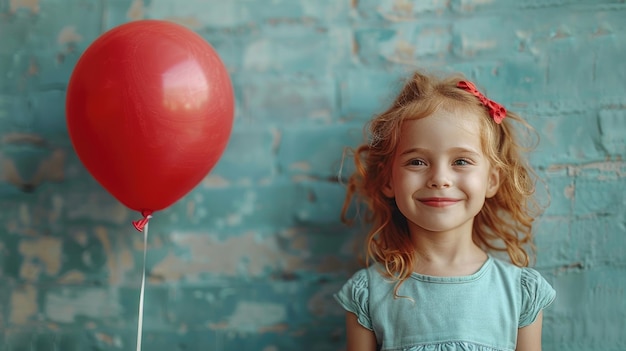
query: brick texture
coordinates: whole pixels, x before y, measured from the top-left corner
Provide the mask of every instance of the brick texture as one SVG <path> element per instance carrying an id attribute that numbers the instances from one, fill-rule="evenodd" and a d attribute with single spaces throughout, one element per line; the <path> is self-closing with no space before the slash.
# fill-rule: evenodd
<path id="1" fill-rule="evenodd" d="M 64 106 L 66 85 L 79 55 L 104 31 L 128 21 L 151 18 L 172 20 L 195 30 L 216 48 L 231 74 L 236 96 L 236 122 L 229 146 L 218 164 L 197 188 L 151 221 L 148 246 L 143 345 L 144 350 L 238 350 L 271 351 L 295 350 L 332 351 L 344 349 L 344 315 L 331 296 L 358 266 L 356 254 L 364 229 L 342 225 L 338 219 L 345 190 L 341 181 L 350 168 L 341 164 L 343 148 L 360 142 L 364 122 L 387 105 L 402 77 L 415 68 L 464 72 L 493 98 L 526 117 L 538 132 L 541 141 L 531 159 L 549 190 L 540 192 L 551 204 L 537 224 L 537 267 L 559 291 L 557 301 L 545 312 L 543 349 L 549 351 L 626 350 L 626 163 L 626 64 L 626 6 L 623 1 L 601 0 L 423 0 L 276 0 L 186 0 L 0 0 L 0 302 L 0 351 L 135 350 L 144 240 L 129 224 L 139 215 L 122 206 L 94 181 L 76 157 L 66 132 Z"/>

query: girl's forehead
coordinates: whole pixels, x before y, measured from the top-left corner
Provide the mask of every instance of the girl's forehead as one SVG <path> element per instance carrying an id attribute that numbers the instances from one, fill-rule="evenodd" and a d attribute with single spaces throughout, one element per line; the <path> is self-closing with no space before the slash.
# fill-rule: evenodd
<path id="1" fill-rule="evenodd" d="M 445 113 L 449 113 L 462 118 L 479 119 L 486 116 L 486 112 L 485 108 L 477 103 L 471 104 L 448 98 L 441 97 L 437 98 L 432 98 L 422 102 L 414 102 L 408 105 L 403 114 L 402 118 L 409 120 L 413 119 L 424 118 Z"/>
<path id="2" fill-rule="evenodd" d="M 479 131 L 482 125 L 483 116 L 481 114 L 471 110 L 439 108 L 431 114 L 427 116 L 419 118 L 405 120 L 402 124 L 402 130 L 412 129 L 425 130 L 431 133 L 454 130 L 464 131 L 471 134 L 480 135 Z"/>
<path id="3" fill-rule="evenodd" d="M 480 115 L 469 112 L 450 111 L 443 109 L 439 109 L 429 116 L 421 118 L 405 120 L 401 128 L 398 149 L 411 148 L 446 149 L 460 147 L 474 148 L 477 152 L 482 148 L 480 127 L 481 129 Z"/>

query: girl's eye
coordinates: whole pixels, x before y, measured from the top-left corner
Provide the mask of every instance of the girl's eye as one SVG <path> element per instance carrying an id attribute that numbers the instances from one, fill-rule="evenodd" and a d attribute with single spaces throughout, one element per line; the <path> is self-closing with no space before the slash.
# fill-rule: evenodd
<path id="1" fill-rule="evenodd" d="M 458 166 L 464 166 L 472 164 L 467 160 L 465 159 L 459 159 L 454 161 L 453 165 Z"/>
<path id="2" fill-rule="evenodd" d="M 421 166 L 425 165 L 425 162 L 419 159 L 413 159 L 409 161 L 408 160 L 407 165 L 414 166 Z"/>

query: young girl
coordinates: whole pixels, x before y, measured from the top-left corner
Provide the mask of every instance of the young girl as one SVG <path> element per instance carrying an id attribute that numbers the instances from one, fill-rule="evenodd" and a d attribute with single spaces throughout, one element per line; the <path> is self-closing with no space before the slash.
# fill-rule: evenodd
<path id="1" fill-rule="evenodd" d="M 482 351 L 541 350 L 542 310 L 554 300 L 555 292 L 536 270 L 528 268 L 529 258 L 526 246 L 532 246 L 532 222 L 539 212 L 533 198 L 534 190 L 533 173 L 521 156 L 522 148 L 513 129 L 514 124 L 529 127 L 520 117 L 487 98 L 462 76 L 453 76 L 439 80 L 416 72 L 406 84 L 388 110 L 374 118 L 370 125 L 370 141 L 355 151 L 356 171 L 350 178 L 342 215 L 344 219 L 353 199 L 360 200 L 367 208 L 366 220 L 372 227 L 367 237 L 368 267 L 355 273 L 335 296 L 346 311 L 347 343 L 349 351 L 387 350 L 430 351 L 478 350 Z M 507 252 L 510 263 L 489 254 L 495 251 Z"/>

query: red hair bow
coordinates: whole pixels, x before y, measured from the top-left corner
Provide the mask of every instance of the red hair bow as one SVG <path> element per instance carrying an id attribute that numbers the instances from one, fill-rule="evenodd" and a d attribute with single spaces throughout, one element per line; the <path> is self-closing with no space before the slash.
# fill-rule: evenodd
<path id="1" fill-rule="evenodd" d="M 506 116 L 506 110 L 503 106 L 496 102 L 485 97 L 481 92 L 477 90 L 476 86 L 472 82 L 466 81 L 461 81 L 457 83 L 457 87 L 467 91 L 478 98 L 483 105 L 488 108 L 490 115 L 498 125 L 499 125 Z"/>

